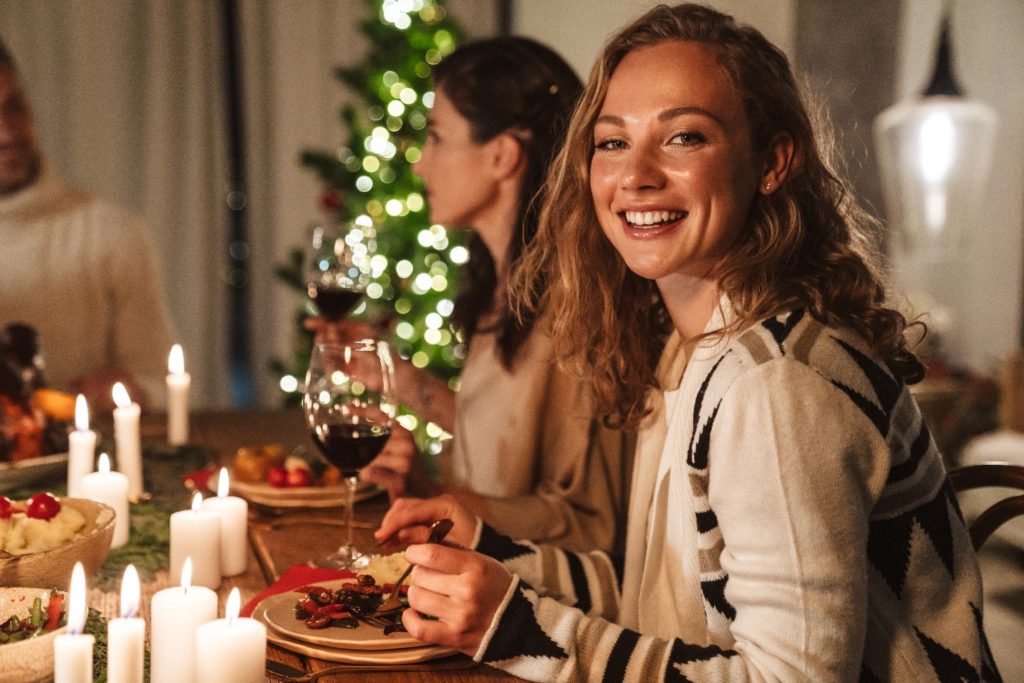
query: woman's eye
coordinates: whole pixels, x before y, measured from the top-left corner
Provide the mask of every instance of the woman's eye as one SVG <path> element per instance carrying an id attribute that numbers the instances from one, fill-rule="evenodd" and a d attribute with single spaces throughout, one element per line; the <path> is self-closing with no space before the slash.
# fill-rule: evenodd
<path id="1" fill-rule="evenodd" d="M 626 144 L 623 140 L 615 138 L 599 139 L 595 144 L 595 150 L 604 150 L 608 151 L 624 149 Z"/>
<path id="2" fill-rule="evenodd" d="M 675 144 L 680 144 L 688 146 L 696 145 L 706 142 L 707 138 L 703 134 L 696 132 L 682 132 L 676 134 L 671 138 L 670 143 Z"/>

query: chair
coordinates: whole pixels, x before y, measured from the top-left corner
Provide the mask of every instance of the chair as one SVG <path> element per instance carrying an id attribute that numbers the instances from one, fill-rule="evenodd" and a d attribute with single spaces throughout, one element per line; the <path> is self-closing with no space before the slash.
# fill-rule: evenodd
<path id="1" fill-rule="evenodd" d="M 978 551 L 988 538 L 1004 523 L 1018 516 L 1024 516 L 1024 466 L 993 462 L 962 466 L 948 472 L 948 480 L 956 493 L 972 489 L 990 487 L 1017 489 L 1023 493 L 1004 498 L 988 506 L 969 526 L 969 532 L 974 550 Z"/>

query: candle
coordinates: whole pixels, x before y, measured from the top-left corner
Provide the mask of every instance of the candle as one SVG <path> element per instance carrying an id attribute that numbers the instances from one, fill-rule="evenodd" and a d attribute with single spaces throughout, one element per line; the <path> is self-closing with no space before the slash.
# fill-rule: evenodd
<path id="1" fill-rule="evenodd" d="M 93 500 L 106 504 L 114 510 L 115 514 L 114 531 L 110 547 L 115 548 L 122 546 L 128 541 L 130 529 L 129 494 L 129 484 L 128 479 L 123 473 L 110 471 L 109 456 L 105 453 L 101 453 L 98 460 L 97 470 L 83 477 L 80 484 L 81 496 Z"/>
<path id="2" fill-rule="evenodd" d="M 97 433 L 89 429 L 89 416 L 88 407 L 84 395 L 80 394 L 76 397 L 75 410 L 75 428 L 68 436 L 68 465 L 67 488 L 69 497 L 81 497 L 80 480 L 92 470 L 95 457 L 95 448 L 97 440 Z"/>
<path id="3" fill-rule="evenodd" d="M 151 604 L 151 683 L 193 683 L 200 680 L 195 665 L 195 634 L 200 625 L 217 618 L 218 601 L 215 591 L 199 586 L 191 586 L 192 563 L 190 558 L 185 559 L 181 572 L 181 586 L 162 590 L 154 595 Z"/>
<path id="4" fill-rule="evenodd" d="M 248 555 L 247 532 L 247 518 L 248 510 L 246 501 L 241 498 L 229 495 L 229 481 L 227 469 L 221 467 L 218 484 L 217 496 L 203 501 L 203 509 L 208 510 L 218 515 L 220 520 L 220 567 L 223 576 L 235 576 L 241 574 L 246 570 Z"/>
<path id="5" fill-rule="evenodd" d="M 140 599 L 140 590 L 138 574 L 133 565 L 129 564 L 125 570 L 122 582 L 120 601 L 120 617 L 112 619 L 108 622 L 107 679 L 109 683 L 143 683 L 143 667 L 145 632 L 145 621 L 137 616 Z"/>
<path id="6" fill-rule="evenodd" d="M 167 425 L 168 443 L 172 445 L 180 445 L 187 442 L 189 429 L 189 416 L 188 395 L 191 381 L 190 376 L 185 370 L 182 347 L 176 343 L 172 348 L 168 360 L 168 374 L 166 378 L 166 383 L 168 395 L 168 406 Z"/>
<path id="7" fill-rule="evenodd" d="M 212 512 L 202 510 L 202 495 L 198 492 L 194 495 L 191 509 L 173 513 L 170 517 L 170 575 L 172 583 L 180 581 L 185 558 L 192 557 L 192 582 L 197 585 L 215 589 L 219 587 L 221 580 L 220 557 L 220 516 Z"/>
<path id="8" fill-rule="evenodd" d="M 266 647 L 266 628 L 259 622 L 250 618 L 238 618 L 240 599 L 238 588 L 233 588 L 227 602 L 224 618 L 201 625 L 196 632 L 196 666 L 203 671 L 204 679 L 221 683 L 252 683 L 265 681 Z"/>
<path id="9" fill-rule="evenodd" d="M 66 633 L 56 636 L 54 643 L 54 683 L 91 683 L 93 679 L 93 668 L 92 653 L 94 642 L 93 636 L 82 633 L 86 618 L 86 589 L 84 569 L 80 562 L 76 562 L 71 577 Z"/>
<path id="10" fill-rule="evenodd" d="M 116 406 L 113 412 L 118 469 L 129 478 L 129 496 L 134 499 L 140 498 L 144 492 L 142 474 L 141 448 L 139 426 L 140 408 L 137 403 L 132 402 L 126 388 L 120 381 L 113 385 L 112 395 Z"/>

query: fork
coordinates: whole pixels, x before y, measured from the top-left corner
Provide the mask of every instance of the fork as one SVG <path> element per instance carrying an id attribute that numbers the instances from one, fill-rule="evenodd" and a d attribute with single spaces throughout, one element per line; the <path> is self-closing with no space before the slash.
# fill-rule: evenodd
<path id="1" fill-rule="evenodd" d="M 399 610 L 402 606 L 399 596 L 400 592 L 400 588 L 411 572 L 414 565 L 410 564 L 396 582 L 391 592 L 386 599 L 382 601 L 375 614 L 385 614 Z M 430 528 L 428 536 L 427 543 L 440 543 L 450 531 L 453 526 L 452 520 L 445 518 L 434 522 Z"/>

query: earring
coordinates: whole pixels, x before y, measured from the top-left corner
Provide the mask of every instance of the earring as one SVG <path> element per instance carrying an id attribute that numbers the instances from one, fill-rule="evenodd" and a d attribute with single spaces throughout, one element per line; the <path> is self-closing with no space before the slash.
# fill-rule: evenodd
<path id="1" fill-rule="evenodd" d="M 765 192 L 766 193 L 770 191 L 772 186 L 770 182 L 769 183 L 765 183 L 762 187 L 764 193 Z"/>

